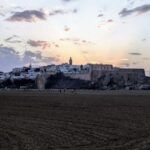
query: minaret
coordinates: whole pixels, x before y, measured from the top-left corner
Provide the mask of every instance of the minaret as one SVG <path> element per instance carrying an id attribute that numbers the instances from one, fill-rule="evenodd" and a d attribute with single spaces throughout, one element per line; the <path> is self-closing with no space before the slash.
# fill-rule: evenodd
<path id="1" fill-rule="evenodd" d="M 71 57 L 70 57 L 69 61 L 69 65 L 72 65 L 73 63 L 73 61 Z"/>
<path id="2" fill-rule="evenodd" d="M 30 59 L 30 63 L 29 68 L 31 69 L 32 68 L 32 64 Z"/>

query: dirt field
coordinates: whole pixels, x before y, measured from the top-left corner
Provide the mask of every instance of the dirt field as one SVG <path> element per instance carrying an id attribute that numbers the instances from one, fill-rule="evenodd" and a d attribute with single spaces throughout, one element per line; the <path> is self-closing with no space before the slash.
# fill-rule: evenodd
<path id="1" fill-rule="evenodd" d="M 111 92 L 110 94 L 107 92 L 98 92 L 85 91 L 73 93 L 70 91 L 66 93 L 61 93 L 46 91 L 12 91 L 10 92 L 0 92 L 0 150 L 52 150 L 50 149 L 59 150 L 131 150 L 146 150 L 150 149 L 150 91 L 144 92 Z"/>

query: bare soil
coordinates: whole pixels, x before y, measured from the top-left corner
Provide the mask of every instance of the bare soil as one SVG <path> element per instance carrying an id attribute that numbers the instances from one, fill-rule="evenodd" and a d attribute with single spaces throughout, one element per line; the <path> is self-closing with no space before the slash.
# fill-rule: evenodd
<path id="1" fill-rule="evenodd" d="M 94 93 L 86 91 L 87 92 L 72 92 L 64 93 L 45 91 L 12 91 L 10 92 L 0 92 L 0 150 L 52 150 L 50 149 L 59 150 L 146 150 L 150 149 L 150 92 L 142 94 L 137 92 L 133 93 L 125 92 L 119 94 L 115 93 Z"/>

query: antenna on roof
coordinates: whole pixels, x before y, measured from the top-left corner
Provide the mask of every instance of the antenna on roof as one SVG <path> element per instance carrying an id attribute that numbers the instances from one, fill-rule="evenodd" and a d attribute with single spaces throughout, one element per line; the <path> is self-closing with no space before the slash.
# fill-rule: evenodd
<path id="1" fill-rule="evenodd" d="M 32 66 L 31 60 L 30 58 L 30 63 L 29 67 L 31 70 Z"/>

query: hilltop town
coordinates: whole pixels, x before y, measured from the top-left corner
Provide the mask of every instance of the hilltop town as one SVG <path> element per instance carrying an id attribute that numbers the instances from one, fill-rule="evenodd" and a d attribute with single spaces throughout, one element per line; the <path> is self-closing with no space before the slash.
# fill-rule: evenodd
<path id="1" fill-rule="evenodd" d="M 15 68 L 11 71 L 12 72 L 6 73 L 0 72 L 0 88 L 32 88 L 45 89 L 46 87 L 53 88 L 81 88 L 110 89 L 149 89 L 150 87 L 149 78 L 145 76 L 145 72 L 144 69 L 124 68 L 119 68 L 109 64 L 94 64 L 78 65 L 74 65 L 71 56 L 68 63 L 66 63 L 58 65 L 52 64 L 47 66 L 37 67 L 36 68 L 31 66 L 31 63 L 29 67 Z M 56 80 L 58 81 L 54 84 L 58 84 L 61 77 L 61 80 L 62 84 L 58 86 L 57 85 L 53 86 L 45 86 L 49 83 L 49 80 Z M 75 85 L 69 86 L 70 85 L 72 81 L 73 82 L 80 85 L 76 86 Z M 55 76 L 57 76 L 57 78 L 51 78 Z M 67 83 L 64 82 L 67 80 Z M 81 85 L 84 84 L 84 87 Z"/>

